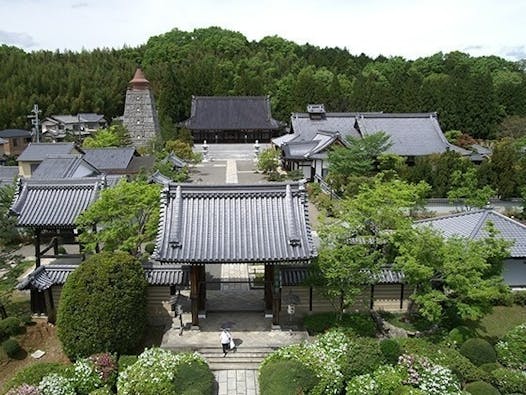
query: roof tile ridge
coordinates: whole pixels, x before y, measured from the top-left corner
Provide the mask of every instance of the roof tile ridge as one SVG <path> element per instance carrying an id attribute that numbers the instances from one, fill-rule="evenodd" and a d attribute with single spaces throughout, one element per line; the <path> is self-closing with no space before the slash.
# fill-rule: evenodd
<path id="1" fill-rule="evenodd" d="M 479 220 L 472 231 L 469 236 L 469 238 L 473 239 L 478 234 L 481 229 L 485 224 L 486 220 L 488 219 L 488 215 L 490 211 L 491 210 L 487 210 L 481 209 L 483 210 L 478 210 L 473 213 L 481 213 L 480 219 Z"/>

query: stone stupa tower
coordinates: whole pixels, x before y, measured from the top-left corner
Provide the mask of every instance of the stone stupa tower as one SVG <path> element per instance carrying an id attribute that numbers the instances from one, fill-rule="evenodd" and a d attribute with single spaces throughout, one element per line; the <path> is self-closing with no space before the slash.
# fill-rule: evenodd
<path id="1" fill-rule="evenodd" d="M 129 83 L 128 89 L 126 93 L 125 105 L 123 117 L 123 124 L 129 132 L 130 138 L 134 147 L 142 147 L 147 146 L 156 139 L 160 132 L 160 128 L 157 113 L 154 96 L 151 90 L 149 81 L 145 77 L 143 71 L 138 67 L 134 76 Z"/>

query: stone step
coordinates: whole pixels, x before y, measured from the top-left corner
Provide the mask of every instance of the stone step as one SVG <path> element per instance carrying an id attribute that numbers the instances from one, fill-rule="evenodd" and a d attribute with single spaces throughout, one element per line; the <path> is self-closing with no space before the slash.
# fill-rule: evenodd
<path id="1" fill-rule="evenodd" d="M 206 360 L 212 370 L 229 370 L 258 369 L 264 358 L 275 350 L 273 347 L 248 347 L 229 352 L 225 358 L 222 351 L 219 347 L 202 347 L 197 350 Z"/>
<path id="2" fill-rule="evenodd" d="M 260 362 L 245 362 L 241 363 L 237 362 L 233 362 L 227 359 L 223 361 L 207 361 L 211 371 L 230 370 L 258 370 L 260 366 Z"/>

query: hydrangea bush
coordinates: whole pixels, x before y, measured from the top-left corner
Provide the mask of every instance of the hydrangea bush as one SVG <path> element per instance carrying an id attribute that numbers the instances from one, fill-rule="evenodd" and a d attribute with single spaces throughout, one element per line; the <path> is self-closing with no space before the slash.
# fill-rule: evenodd
<path id="1" fill-rule="evenodd" d="M 42 395 L 76 395 L 76 393 L 73 384 L 66 378 L 60 375 L 56 374 L 52 374 L 43 378 L 39 385 L 39 389 L 42 393 Z"/>
<path id="2" fill-rule="evenodd" d="M 178 367 L 183 364 L 187 364 L 196 361 L 205 363 L 202 357 L 196 353 L 181 353 L 175 354 L 169 351 L 158 348 L 152 348 L 144 351 L 138 358 L 137 362 L 130 366 L 123 372 L 120 372 L 117 383 L 117 393 L 120 395 L 142 394 L 146 395 L 150 394 L 155 395 L 175 393 L 176 389 L 174 385 L 174 380 Z"/>
<path id="3" fill-rule="evenodd" d="M 407 379 L 407 371 L 399 366 L 384 365 L 380 367 L 372 373 L 356 376 L 349 381 L 347 385 L 346 392 L 347 395 L 389 395 L 394 393 L 403 386 L 403 382 Z"/>
<path id="4" fill-rule="evenodd" d="M 25 384 L 23 384 L 19 386 L 10 390 L 5 394 L 8 395 L 42 395 L 42 393 L 39 389 L 38 387 L 31 385 Z"/>
<path id="5" fill-rule="evenodd" d="M 88 359 L 81 359 L 76 361 L 72 368 L 70 380 L 76 391 L 77 395 L 88 395 L 94 390 L 103 386 L 101 375 L 96 371 L 95 366 L 92 360 Z"/>
<path id="6" fill-rule="evenodd" d="M 508 332 L 501 341 L 496 344 L 496 350 L 499 362 L 500 362 L 507 367 L 524 371 L 526 371 L 526 324 L 521 324 Z"/>

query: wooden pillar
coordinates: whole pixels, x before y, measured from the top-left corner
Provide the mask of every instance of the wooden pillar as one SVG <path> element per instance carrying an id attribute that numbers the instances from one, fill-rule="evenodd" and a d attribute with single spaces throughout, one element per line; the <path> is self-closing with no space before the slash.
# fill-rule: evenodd
<path id="1" fill-rule="evenodd" d="M 279 267 L 273 267 L 273 276 L 272 291 L 273 301 L 272 305 L 273 321 L 273 325 L 279 325 L 279 314 L 281 310 L 281 297 L 280 276 Z"/>
<path id="2" fill-rule="evenodd" d="M 199 266 L 195 265 L 192 265 L 190 273 L 190 284 L 191 290 L 190 294 L 191 304 L 192 322 L 192 326 L 198 326 L 199 324 L 198 314 L 199 292 Z"/>
<path id="3" fill-rule="evenodd" d="M 309 287 L 309 311 L 311 311 L 312 313 L 313 307 L 313 286 Z"/>
<path id="4" fill-rule="evenodd" d="M 265 265 L 264 278 L 264 289 L 265 311 L 269 311 L 273 309 L 273 296 L 272 294 L 274 278 L 274 267 L 271 265 Z"/>
<path id="5" fill-rule="evenodd" d="M 206 272 L 205 267 L 206 266 L 202 265 L 198 267 L 199 273 L 199 287 L 198 291 L 199 295 L 198 304 L 198 311 L 202 311 L 206 310 Z"/>
<path id="6" fill-rule="evenodd" d="M 374 307 L 374 285 L 371 285 L 370 296 L 370 309 L 372 310 Z"/>
<path id="7" fill-rule="evenodd" d="M 403 307 L 404 293 L 404 285 L 405 284 L 401 283 L 400 301 L 400 308 L 402 311 Z"/>
<path id="8" fill-rule="evenodd" d="M 41 231 L 38 229 L 35 230 L 34 239 L 35 252 L 36 268 L 40 267 L 41 261 L 40 245 L 41 243 Z"/>
<path id="9" fill-rule="evenodd" d="M 53 237 L 53 251 L 55 256 L 58 256 L 59 254 L 59 248 L 58 241 L 59 243 L 58 236 L 54 236 L 56 237 Z"/>

